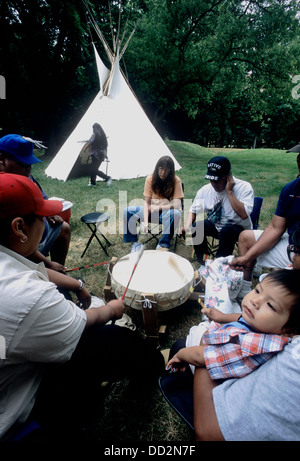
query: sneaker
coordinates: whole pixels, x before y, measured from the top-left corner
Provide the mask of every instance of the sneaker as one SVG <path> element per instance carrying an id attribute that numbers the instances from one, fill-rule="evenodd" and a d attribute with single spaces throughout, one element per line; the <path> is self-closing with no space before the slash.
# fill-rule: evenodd
<path id="1" fill-rule="evenodd" d="M 107 181 L 106 183 L 108 187 L 109 186 L 110 186 L 112 182 L 112 178 L 110 177 Z"/>
<path id="2" fill-rule="evenodd" d="M 167 247 L 161 246 L 159 243 L 156 247 L 156 250 L 165 251 L 169 251 L 169 248 Z"/>
<path id="3" fill-rule="evenodd" d="M 96 187 L 97 186 L 96 183 L 93 183 L 89 182 L 88 186 Z"/>
<path id="4" fill-rule="evenodd" d="M 134 242 L 131 247 L 131 253 L 133 253 L 141 250 L 142 244 L 138 242 Z"/>

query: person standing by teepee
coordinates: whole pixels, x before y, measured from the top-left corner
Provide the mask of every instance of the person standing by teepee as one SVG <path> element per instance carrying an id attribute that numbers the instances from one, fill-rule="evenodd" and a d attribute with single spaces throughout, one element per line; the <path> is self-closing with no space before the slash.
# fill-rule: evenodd
<path id="1" fill-rule="evenodd" d="M 96 177 L 99 176 L 104 179 L 108 186 L 111 184 L 112 178 L 99 170 L 101 163 L 107 158 L 107 148 L 108 146 L 107 137 L 103 129 L 99 123 L 94 123 L 93 128 L 93 133 L 86 146 L 84 149 L 89 149 L 89 156 L 91 157 L 90 176 L 90 181 L 89 186 L 96 186 Z"/>

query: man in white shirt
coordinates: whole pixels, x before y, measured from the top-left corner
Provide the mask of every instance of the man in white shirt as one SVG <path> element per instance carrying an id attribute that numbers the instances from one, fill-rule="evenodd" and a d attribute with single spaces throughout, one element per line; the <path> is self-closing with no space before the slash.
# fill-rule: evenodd
<path id="1" fill-rule="evenodd" d="M 109 321 L 121 318 L 125 307 L 122 299 L 115 299 L 104 305 L 97 303 L 92 308 L 89 301 L 83 310 L 72 301 L 67 299 L 56 289 L 59 285 L 76 292 L 78 299 L 85 300 L 88 293 L 82 282 L 59 272 L 46 269 L 43 263 L 36 264 L 28 258 L 38 247 L 44 228 L 44 218 L 62 212 L 62 202 L 55 200 L 45 200 L 38 186 L 23 175 L 0 172 L 0 289 L 1 297 L 0 320 L 0 440 L 12 440 L 24 423 L 38 421 L 49 440 L 75 438 L 83 433 L 81 429 L 100 413 L 103 397 L 100 386 L 103 381 L 119 381 L 126 378 L 131 381 L 133 396 L 145 399 L 164 367 L 163 357 L 159 350 L 134 331 L 117 325 L 106 325 Z"/>
<path id="2" fill-rule="evenodd" d="M 70 359 L 86 326 L 86 313 L 67 300 L 59 293 L 54 284 L 50 282 L 45 268 L 42 262 L 38 265 L 30 261 L 26 258 L 0 245 L 1 262 L 0 267 L 0 286 L 3 303 L 1 310 L 1 335 L 5 338 L 6 348 L 6 356 L 0 359 L 0 405 L 1 409 L 0 428 L 0 438 L 14 421 L 25 421 L 31 411 L 44 371 L 42 363 L 64 363 Z"/>
<path id="3" fill-rule="evenodd" d="M 219 239 L 219 246 L 217 252 L 216 257 L 227 256 L 233 253 L 234 246 L 238 239 L 240 233 L 245 229 L 252 229 L 252 224 L 250 216 L 253 208 L 254 198 L 254 192 L 250 183 L 236 178 L 231 174 L 231 166 L 230 162 L 226 157 L 216 156 L 209 160 L 207 167 L 207 173 L 205 178 L 211 182 L 204 186 L 198 191 L 191 207 L 189 211 L 183 231 L 183 237 L 192 228 L 193 245 L 199 264 L 203 263 L 203 257 L 208 251 L 206 236 L 210 236 Z M 206 213 L 206 218 L 196 221 L 196 218 L 199 213 Z"/>

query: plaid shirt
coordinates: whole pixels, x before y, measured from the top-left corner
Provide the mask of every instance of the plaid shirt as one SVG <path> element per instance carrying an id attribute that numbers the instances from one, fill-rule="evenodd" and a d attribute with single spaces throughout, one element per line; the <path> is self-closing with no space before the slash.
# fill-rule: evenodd
<path id="1" fill-rule="evenodd" d="M 223 325 L 213 322 L 210 327 L 203 335 L 204 352 L 204 356 L 206 367 L 210 374 L 211 378 L 215 380 L 231 378 L 240 378 L 250 373 L 268 360 L 276 353 L 282 350 L 283 348 L 291 339 L 278 335 L 258 333 L 251 330 L 247 323 L 241 317 L 238 322 L 234 322 Z"/>

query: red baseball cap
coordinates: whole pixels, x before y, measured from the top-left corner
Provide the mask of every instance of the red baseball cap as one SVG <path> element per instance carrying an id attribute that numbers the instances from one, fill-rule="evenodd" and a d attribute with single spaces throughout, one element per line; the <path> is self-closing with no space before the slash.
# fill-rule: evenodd
<path id="1" fill-rule="evenodd" d="M 44 200 L 42 193 L 38 186 L 28 178 L 24 176 L 2 172 L 0 172 L 0 218 L 5 218 L 23 216 L 33 213 L 40 216 L 52 216 L 61 212 L 63 206 L 61 202 L 56 200 Z"/>

